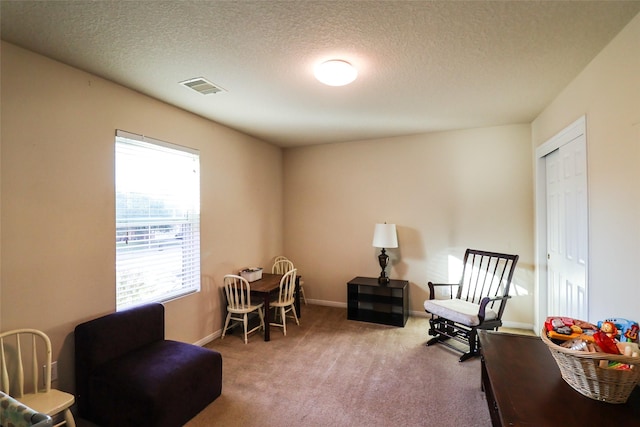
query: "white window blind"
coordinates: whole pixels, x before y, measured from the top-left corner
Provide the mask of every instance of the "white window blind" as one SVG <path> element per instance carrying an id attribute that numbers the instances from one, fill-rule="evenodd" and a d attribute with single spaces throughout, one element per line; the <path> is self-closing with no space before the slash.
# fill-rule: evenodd
<path id="1" fill-rule="evenodd" d="M 118 310 L 154 301 L 161 302 L 200 290 L 200 172 L 198 151 L 118 130 L 115 139 L 116 211 L 116 303 Z"/>

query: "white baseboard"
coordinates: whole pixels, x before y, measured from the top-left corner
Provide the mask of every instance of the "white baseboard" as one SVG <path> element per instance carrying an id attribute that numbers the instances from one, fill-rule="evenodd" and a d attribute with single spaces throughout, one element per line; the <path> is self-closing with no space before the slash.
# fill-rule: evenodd
<path id="1" fill-rule="evenodd" d="M 317 305 L 334 307 L 343 308 L 347 309 L 347 303 L 336 302 L 332 301 L 320 300 L 311 299 L 307 299 L 308 304 Z"/>
<path id="2" fill-rule="evenodd" d="M 507 321 L 503 321 L 503 326 L 506 328 L 512 328 L 517 329 L 530 330 L 535 332 L 533 324 L 529 324 L 520 322 Z"/>
<path id="3" fill-rule="evenodd" d="M 201 339 L 194 343 L 192 344 L 199 346 L 203 346 L 209 343 L 215 339 L 221 337 L 222 333 L 222 329 L 221 329 Z"/>
<path id="4" fill-rule="evenodd" d="M 313 299 L 307 299 L 308 304 L 342 308 L 347 308 L 347 303 Z M 534 325 L 520 322 L 504 321 L 502 325 L 506 328 L 529 330 L 534 331 Z M 209 343 L 215 339 L 221 337 L 222 333 L 221 329 L 209 335 L 194 343 L 196 345 L 203 346 Z M 429 314 L 425 310 L 421 311 L 410 311 L 409 315 L 413 317 L 429 317 Z"/>
<path id="5" fill-rule="evenodd" d="M 423 311 L 410 311 L 409 315 L 413 317 L 422 317 L 427 318 L 425 317 L 430 317 L 428 313 L 426 311 L 422 310 Z"/>
<path id="6" fill-rule="evenodd" d="M 508 321 L 503 321 L 503 326 L 507 328 L 521 329 L 526 330 L 533 330 L 533 325 L 528 323 Z M 327 306 L 343 308 L 347 308 L 347 304 L 345 303 L 330 301 L 306 299 L 311 304 Z M 430 316 L 426 311 L 422 310 L 423 311 L 410 311 L 409 315 L 413 317 L 421 317 L 426 318 Z"/>

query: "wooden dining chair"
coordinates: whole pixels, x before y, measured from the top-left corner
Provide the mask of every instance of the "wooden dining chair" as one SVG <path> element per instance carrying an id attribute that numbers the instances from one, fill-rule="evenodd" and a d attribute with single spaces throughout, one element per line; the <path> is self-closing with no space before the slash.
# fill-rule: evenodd
<path id="1" fill-rule="evenodd" d="M 285 336 L 286 336 L 286 321 L 287 313 L 293 313 L 291 317 L 295 319 L 297 325 L 299 325 L 299 319 L 298 319 L 295 307 L 295 284 L 297 271 L 295 268 L 285 273 L 281 280 L 278 297 L 276 301 L 272 301 L 269 305 L 275 309 L 274 318 L 274 322 L 269 325 L 274 326 L 281 327 Z M 281 322 L 277 322 L 279 316 Z"/>
<path id="2" fill-rule="evenodd" d="M 274 265 L 272 268 L 272 273 L 277 274 L 283 274 L 295 267 L 292 261 L 287 258 L 288 257 L 282 256 L 277 256 L 274 261 Z M 302 278 L 298 277 L 300 295 L 305 305 L 307 305 L 307 303 L 303 285 L 305 284 Z M 291 262 L 291 266 L 287 267 L 286 271 L 278 272 L 273 271 L 276 267 L 277 263 L 279 265 L 279 269 L 282 269 L 279 263 L 283 261 L 287 261 Z M 281 264 L 284 266 L 285 264 Z"/>
<path id="3" fill-rule="evenodd" d="M 0 390 L 19 401 L 24 405 L 38 412 L 54 417 L 58 414 L 63 413 L 64 420 L 57 424 L 57 426 L 65 424 L 69 427 L 75 427 L 75 421 L 70 408 L 75 402 L 75 395 L 52 388 L 52 348 L 50 340 L 44 332 L 33 329 L 18 329 L 0 333 Z M 38 375 L 43 371 L 43 376 Z"/>
<path id="4" fill-rule="evenodd" d="M 275 261 L 272 267 L 272 274 L 281 274 L 283 275 L 294 268 L 293 264 L 290 260 L 286 259 L 282 259 Z"/>
<path id="5" fill-rule="evenodd" d="M 224 285 L 227 301 L 227 314 L 221 338 L 223 340 L 232 320 L 236 323 L 230 326 L 235 327 L 239 323 L 243 324 L 244 338 L 245 345 L 248 343 L 248 335 L 259 329 L 265 330 L 263 306 L 264 308 L 264 303 L 252 304 L 250 285 L 248 281 L 242 277 L 237 275 L 224 275 Z M 257 312 L 260 319 L 260 324 L 248 331 L 248 315 L 253 312 Z"/>

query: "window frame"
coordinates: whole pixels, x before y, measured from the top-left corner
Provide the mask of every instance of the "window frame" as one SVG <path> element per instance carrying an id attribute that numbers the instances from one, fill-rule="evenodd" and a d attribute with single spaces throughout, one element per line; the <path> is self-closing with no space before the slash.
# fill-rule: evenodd
<path id="1" fill-rule="evenodd" d="M 122 310 L 152 302 L 164 302 L 199 292 L 201 288 L 200 223 L 200 155 L 199 150 L 116 129 L 114 148 L 115 225 L 116 311 Z M 172 167 L 166 167 L 169 161 Z"/>

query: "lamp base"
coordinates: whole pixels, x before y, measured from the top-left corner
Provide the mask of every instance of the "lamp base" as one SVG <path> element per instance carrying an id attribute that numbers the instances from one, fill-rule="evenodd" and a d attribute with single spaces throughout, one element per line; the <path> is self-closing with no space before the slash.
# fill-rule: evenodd
<path id="1" fill-rule="evenodd" d="M 385 285 L 389 284 L 390 280 L 390 278 L 385 276 L 380 276 L 378 279 L 378 283 L 381 285 Z"/>
<path id="2" fill-rule="evenodd" d="M 388 284 L 390 279 L 386 276 L 386 274 L 385 270 L 387 266 L 389 258 L 384 248 L 382 248 L 381 253 L 378 257 L 379 261 L 379 264 L 381 268 L 381 273 L 378 279 L 378 283 L 381 285 L 385 285 Z"/>

